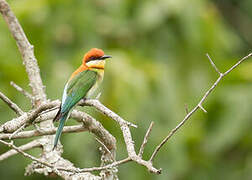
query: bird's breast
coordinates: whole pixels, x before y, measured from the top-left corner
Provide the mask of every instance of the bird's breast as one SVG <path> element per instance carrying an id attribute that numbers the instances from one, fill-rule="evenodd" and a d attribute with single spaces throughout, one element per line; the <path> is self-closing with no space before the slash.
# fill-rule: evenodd
<path id="1" fill-rule="evenodd" d="M 90 98 L 94 93 L 97 89 L 101 83 L 103 79 L 104 73 L 104 71 L 99 71 L 101 72 L 96 72 L 98 73 L 98 77 L 96 82 L 88 92 L 86 96 L 88 98 Z"/>

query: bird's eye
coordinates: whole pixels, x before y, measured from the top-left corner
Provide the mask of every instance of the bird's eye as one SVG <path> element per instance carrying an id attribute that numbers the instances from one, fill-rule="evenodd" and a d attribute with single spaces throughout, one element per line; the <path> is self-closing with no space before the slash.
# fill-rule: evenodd
<path id="1" fill-rule="evenodd" d="M 92 55 L 89 59 L 89 61 L 95 60 L 98 59 L 97 57 L 93 56 Z"/>

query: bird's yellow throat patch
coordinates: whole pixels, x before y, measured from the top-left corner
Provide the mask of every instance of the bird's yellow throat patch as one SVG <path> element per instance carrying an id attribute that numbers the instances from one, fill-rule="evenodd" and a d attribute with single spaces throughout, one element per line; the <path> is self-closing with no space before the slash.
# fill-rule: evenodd
<path id="1" fill-rule="evenodd" d="M 86 66 L 91 69 L 104 69 L 105 64 L 105 60 L 93 60 L 95 61 L 90 61 L 86 63 Z"/>

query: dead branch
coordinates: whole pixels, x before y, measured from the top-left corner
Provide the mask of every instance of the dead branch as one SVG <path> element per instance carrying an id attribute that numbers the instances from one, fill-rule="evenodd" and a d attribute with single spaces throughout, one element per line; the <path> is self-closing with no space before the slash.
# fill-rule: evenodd
<path id="1" fill-rule="evenodd" d="M 196 106 L 188 113 L 187 114 L 181 122 L 173 129 L 171 131 L 162 141 L 156 148 L 153 153 L 150 159 L 150 161 L 153 161 L 154 158 L 163 145 L 177 132 L 177 130 L 181 128 L 184 124 L 198 109 L 202 109 L 205 113 L 207 111 L 202 108 L 202 104 L 210 94 L 216 87 L 223 78 L 227 75 L 245 60 L 252 56 L 252 53 L 249 54 L 238 61 L 238 62 L 225 72 L 223 73 L 220 72 L 214 63 L 211 59 L 207 53 L 207 57 L 209 58 L 211 64 L 215 70 L 219 75 L 218 79 L 214 82 L 212 86 L 206 92 L 202 98 Z"/>
<path id="2" fill-rule="evenodd" d="M 95 99 L 88 99 L 84 101 L 82 99 L 78 104 L 78 105 L 83 106 L 85 106 L 86 105 L 95 107 L 96 109 L 105 115 L 116 121 L 118 123 L 122 125 L 123 124 L 136 128 L 137 128 L 137 125 L 134 124 L 125 120 L 115 113 L 106 107 L 102 104 L 100 102 L 97 98 Z"/>
<path id="3" fill-rule="evenodd" d="M 154 122 L 152 121 L 144 137 L 144 139 L 140 148 L 138 155 L 141 159 L 144 151 L 144 149 L 147 143 L 149 137 L 152 130 L 152 128 L 154 124 Z"/>
<path id="4" fill-rule="evenodd" d="M 106 147 L 110 150 L 113 155 L 114 159 L 115 158 L 116 146 L 116 139 L 102 126 L 100 122 L 96 121 L 94 118 L 83 112 L 75 110 L 72 111 L 71 117 L 83 123 L 86 128 L 87 128 L 89 132 L 93 133 L 98 139 L 104 143 Z"/>
<path id="5" fill-rule="evenodd" d="M 14 135 L 10 133 L 1 133 L 0 135 L 0 139 L 4 140 L 11 139 L 22 139 L 34 137 L 48 135 L 54 135 L 56 132 L 57 128 L 51 128 L 53 129 L 49 129 L 33 130 L 20 132 Z M 63 129 L 62 133 L 74 133 L 86 131 L 88 130 L 85 126 L 81 125 L 74 125 L 72 126 L 65 126 Z"/>
<path id="6" fill-rule="evenodd" d="M 0 97 L 13 111 L 19 116 L 23 114 L 25 113 L 13 102 L 6 96 L 1 92 L 0 93 Z"/>
<path id="7" fill-rule="evenodd" d="M 34 100 L 34 99 L 31 94 L 26 91 L 22 88 L 12 81 L 10 83 L 11 87 L 12 86 L 18 91 L 22 93 L 22 94 L 33 102 Z"/>
<path id="8" fill-rule="evenodd" d="M 112 153 L 106 146 L 104 143 L 97 138 L 94 139 L 103 146 L 101 147 L 105 149 L 106 152 L 107 150 L 107 154 L 108 152 L 110 156 L 114 163 L 116 161 L 113 154 Z"/>
<path id="9" fill-rule="evenodd" d="M 52 165 L 46 162 L 44 162 L 32 156 L 27 153 L 26 153 L 22 150 L 13 144 L 13 142 L 11 143 L 6 142 L 2 140 L 0 140 L 0 144 L 1 143 L 7 146 L 8 146 L 13 149 L 20 153 L 24 156 L 33 160 L 34 161 L 35 161 L 44 165 L 51 168 L 54 168 Z"/>
<path id="10" fill-rule="evenodd" d="M 89 99 L 84 102 L 86 104 L 94 107 L 100 112 L 114 120 L 119 124 L 122 131 L 126 147 L 130 160 L 134 161 L 139 164 L 146 167 L 150 173 L 160 174 L 161 173 L 161 169 L 157 169 L 152 165 L 151 161 L 146 161 L 137 155 L 135 150 L 134 143 L 129 127 L 130 125 L 134 127 L 134 124 L 128 122 L 123 119 L 115 113 L 106 107 L 96 99 L 94 100 Z"/>
<path id="11" fill-rule="evenodd" d="M 38 117 L 39 113 L 43 111 L 54 107 L 60 104 L 60 101 L 54 101 L 50 102 L 41 104 L 38 108 L 37 106 L 37 108 L 30 111 L 26 113 L 24 113 L 20 116 L 18 118 L 14 118 L 13 120 L 7 122 L 0 126 L 0 132 L 13 132 L 17 130 L 19 128 L 25 124 L 30 124 Z"/>
<path id="12" fill-rule="evenodd" d="M 38 67 L 37 61 L 34 55 L 34 49 L 33 45 L 30 44 L 22 28 L 13 12 L 11 10 L 8 4 L 5 0 L 0 0 L 0 12 L 2 15 L 7 24 L 12 35 L 16 41 L 17 45 L 22 56 L 22 57 L 30 83 L 29 84 L 32 90 L 33 94 L 35 98 L 35 104 L 36 106 L 40 104 L 41 102 L 46 100 L 46 95 L 44 91 L 44 86 L 41 79 L 40 75 L 40 71 Z"/>
<path id="13" fill-rule="evenodd" d="M 38 147 L 41 147 L 41 145 L 39 141 L 35 140 L 32 141 L 28 143 L 18 147 L 21 151 L 24 151 Z M 1 161 L 10 157 L 11 156 L 18 154 L 18 151 L 17 151 L 13 149 L 11 150 L 10 150 L 0 155 L 0 161 Z"/>

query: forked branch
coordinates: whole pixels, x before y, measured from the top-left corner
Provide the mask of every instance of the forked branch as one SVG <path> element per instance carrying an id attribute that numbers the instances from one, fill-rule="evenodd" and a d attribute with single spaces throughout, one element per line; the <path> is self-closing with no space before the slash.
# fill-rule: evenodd
<path id="1" fill-rule="evenodd" d="M 170 132 L 161 142 L 155 149 L 150 159 L 150 161 L 153 161 L 154 158 L 163 145 L 181 128 L 184 124 L 198 109 L 202 109 L 205 113 L 206 111 L 202 106 L 203 103 L 220 82 L 221 80 L 233 70 L 243 62 L 252 56 L 252 53 L 249 54 L 238 61 L 238 62 L 225 72 L 223 73 L 220 72 L 217 67 L 211 59 L 209 55 L 207 53 L 207 57 L 208 57 L 211 64 L 215 70 L 219 75 L 218 79 L 214 82 L 212 86 L 208 89 L 199 102 L 189 113 L 187 113 L 183 120 L 173 129 Z"/>
<path id="2" fill-rule="evenodd" d="M 41 79 L 40 75 L 40 71 L 38 67 L 37 60 L 34 55 L 34 49 L 33 45 L 30 44 L 22 28 L 13 12 L 11 10 L 8 4 L 5 0 L 0 0 L 0 12 L 2 15 L 7 24 L 12 35 L 16 41 L 18 47 L 21 54 L 30 83 L 29 83 L 32 90 L 33 96 L 35 97 L 35 101 L 34 103 L 37 107 L 41 102 L 46 100 L 46 95 L 44 91 L 44 86 Z"/>
<path id="3" fill-rule="evenodd" d="M 23 114 L 25 113 L 13 102 L 6 96 L 1 92 L 0 93 L 0 97 L 13 111 L 19 116 Z"/>

